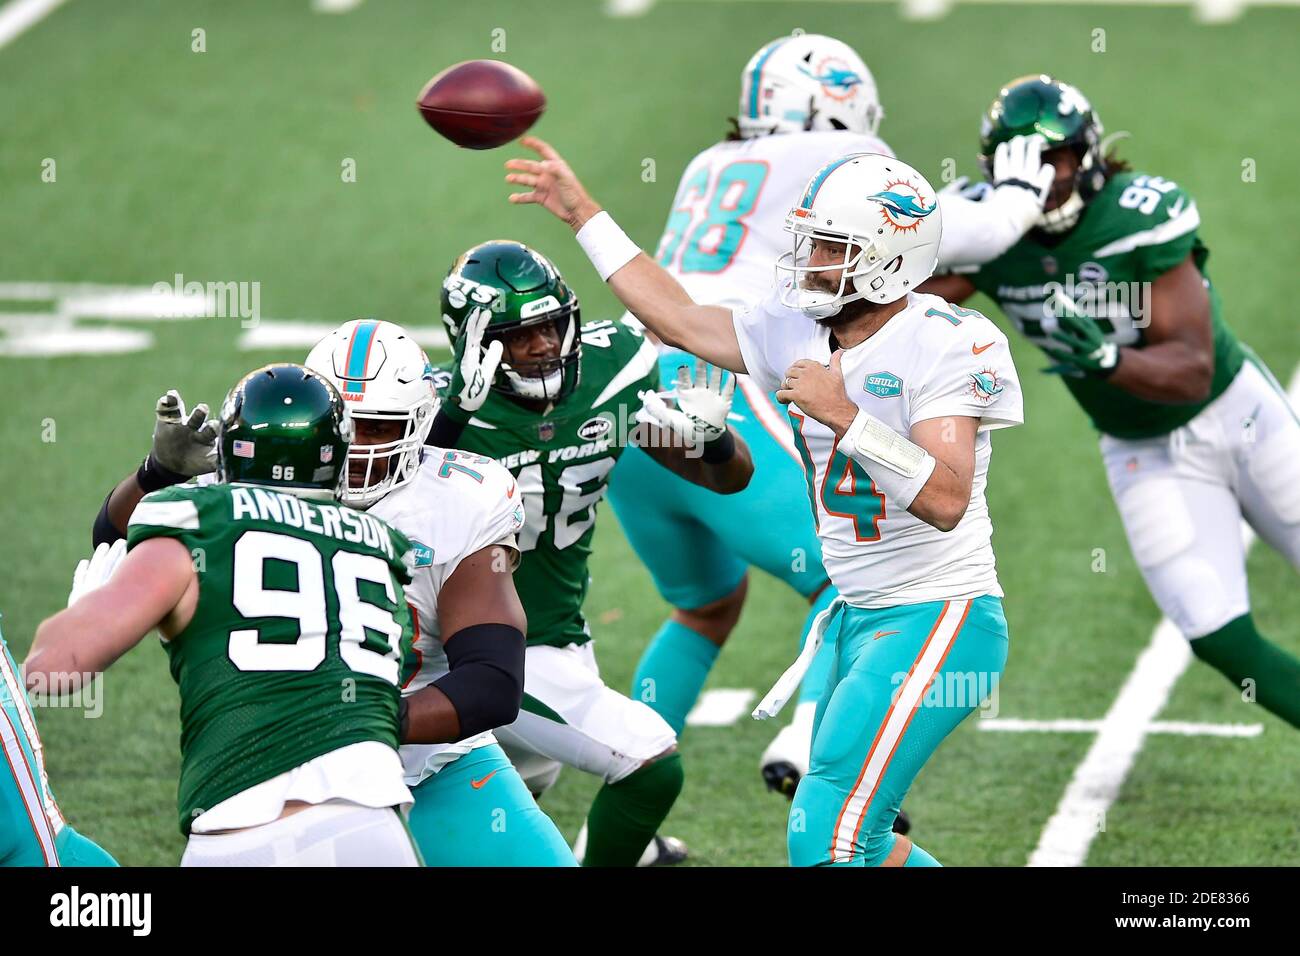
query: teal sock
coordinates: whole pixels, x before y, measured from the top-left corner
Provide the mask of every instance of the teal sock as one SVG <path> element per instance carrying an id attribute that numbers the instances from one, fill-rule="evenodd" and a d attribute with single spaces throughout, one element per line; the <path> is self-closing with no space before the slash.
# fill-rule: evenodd
<path id="1" fill-rule="evenodd" d="M 633 679 L 631 697 L 649 705 L 680 735 L 685 725 L 687 715 L 696 702 L 720 650 L 718 646 L 696 631 L 670 618 L 665 621 L 642 655 Z"/>
<path id="2" fill-rule="evenodd" d="M 913 844 L 907 858 L 904 863 L 904 867 L 938 867 L 943 866 L 938 861 L 920 846 Z"/>
<path id="3" fill-rule="evenodd" d="M 1249 613 L 1230 622 L 1219 630 L 1190 642 L 1194 655 L 1219 671 L 1243 692 L 1253 685 L 1255 700 L 1272 713 L 1300 728 L 1300 660 L 1265 639 L 1257 631 Z"/>
<path id="4" fill-rule="evenodd" d="M 835 652 L 832 645 L 825 643 L 814 658 L 800 685 L 798 700 L 798 704 L 815 703 L 820 699 L 835 659 Z M 800 641 L 800 650 L 804 646 L 815 617 L 839 595 L 833 586 L 827 585 L 812 604 L 805 622 Z"/>
<path id="5" fill-rule="evenodd" d="M 644 766 L 617 783 L 607 783 L 599 790 L 588 814 L 588 842 L 583 861 L 583 867 L 615 866 L 634 867 L 670 810 L 683 786 L 684 776 L 680 753 L 673 753 Z"/>

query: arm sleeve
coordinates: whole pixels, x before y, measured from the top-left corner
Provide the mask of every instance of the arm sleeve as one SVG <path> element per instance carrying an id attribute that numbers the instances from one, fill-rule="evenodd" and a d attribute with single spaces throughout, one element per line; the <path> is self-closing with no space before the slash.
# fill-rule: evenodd
<path id="1" fill-rule="evenodd" d="M 938 360 L 912 397 L 909 417 L 911 425 L 929 419 L 952 416 L 971 417 L 980 419 L 980 431 L 1022 424 L 1024 420 L 1022 392 L 1007 338 L 987 319 L 969 323 L 973 329 L 965 335 L 954 337 L 954 343 Z"/>
<path id="2" fill-rule="evenodd" d="M 949 269 L 965 265 L 977 265 L 997 259 L 1017 243 L 1038 218 L 1042 209 L 1028 189 L 1009 185 L 983 192 L 982 202 L 959 193 L 940 193 L 939 198 L 943 227 L 938 256 L 939 267 Z"/>

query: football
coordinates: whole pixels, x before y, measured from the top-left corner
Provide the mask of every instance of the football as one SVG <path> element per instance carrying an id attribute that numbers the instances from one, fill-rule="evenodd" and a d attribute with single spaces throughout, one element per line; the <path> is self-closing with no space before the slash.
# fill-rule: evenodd
<path id="1" fill-rule="evenodd" d="M 493 60 L 472 60 L 453 65 L 434 76 L 425 86 L 418 99 L 417 106 L 423 118 L 438 133 L 459 146 L 474 149 L 488 149 L 498 147 L 519 137 L 533 125 L 545 109 L 546 101 L 541 88 L 528 74 L 510 64 Z"/>

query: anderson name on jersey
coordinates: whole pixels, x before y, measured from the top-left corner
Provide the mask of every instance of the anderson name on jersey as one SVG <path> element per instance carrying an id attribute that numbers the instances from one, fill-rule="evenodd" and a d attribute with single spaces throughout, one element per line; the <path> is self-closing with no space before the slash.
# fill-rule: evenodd
<path id="1" fill-rule="evenodd" d="M 985 491 L 991 449 L 990 430 L 1023 423 L 1022 394 L 1006 336 L 981 313 L 955 306 L 936 296 L 910 293 L 907 306 L 867 340 L 843 352 L 842 365 L 848 398 L 905 437 L 917 422 L 940 417 L 965 416 L 981 420 L 975 446 L 975 469 L 969 506 L 955 530 L 944 533 L 886 500 L 858 462 L 838 450 L 835 433 L 791 404 L 787 408 L 805 473 L 827 572 L 848 604 L 870 608 L 1003 594 L 997 579 Z M 830 330 L 779 302 L 779 287 L 750 311 L 736 314 L 734 322 L 748 374 L 767 392 L 777 389 L 788 366 L 801 357 L 828 364 L 831 356 Z"/>
<path id="2" fill-rule="evenodd" d="M 403 693 L 409 694 L 437 680 L 449 671 L 438 621 L 438 600 L 442 587 L 466 557 L 497 544 L 509 550 L 516 565 L 518 560 L 516 536 L 525 522 L 522 502 L 514 477 L 498 463 L 475 454 L 426 446 L 424 457 L 414 480 L 374 504 L 367 512 L 386 521 L 411 539 L 414 557 L 411 582 L 405 592 L 416 622 L 413 655 L 404 668 Z M 496 742 L 490 731 L 450 744 L 407 744 L 400 747 L 408 785 L 414 786 L 470 750 Z"/>
<path id="3" fill-rule="evenodd" d="M 379 807 L 411 802 L 398 772 L 398 687 L 402 661 L 409 649 L 413 625 L 401 588 L 409 579 L 407 538 L 381 520 L 334 503 L 314 502 L 271 488 L 209 482 L 175 486 L 145 496 L 132 515 L 127 534 L 128 549 L 157 536 L 175 538 L 195 556 L 199 588 L 198 605 L 186 629 L 164 644 L 181 697 L 181 770 L 178 797 L 181 832 L 259 825 L 277 817 L 285 800 L 300 797 L 300 783 L 313 793 Z M 289 772 L 313 761 L 311 781 L 291 781 Z"/>

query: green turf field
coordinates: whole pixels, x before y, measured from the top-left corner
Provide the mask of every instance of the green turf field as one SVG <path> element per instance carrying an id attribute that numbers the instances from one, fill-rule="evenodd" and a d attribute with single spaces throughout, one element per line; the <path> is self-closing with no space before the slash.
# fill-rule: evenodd
<path id="1" fill-rule="evenodd" d="M 1288 287 L 1300 249 L 1294 158 L 1300 151 L 1299 67 L 1293 54 L 1300 10 L 1253 10 L 1229 25 L 1198 25 L 1182 7 L 960 6 L 938 22 L 905 22 L 891 6 L 804 2 L 661 3 L 640 19 L 609 19 L 598 2 L 370 0 L 344 16 L 312 14 L 308 0 L 135 0 L 118 4 L 72 0 L 0 53 L 0 281 L 143 285 L 185 279 L 260 283 L 263 316 L 336 323 L 364 314 L 419 327 L 436 323 L 438 284 L 456 252 L 488 238 L 517 237 L 552 255 L 583 298 L 584 318 L 613 317 L 619 310 L 563 227 L 537 210 L 509 207 L 499 165 L 512 151 L 457 151 L 421 123 L 412 104 L 424 81 L 448 63 L 476 57 L 506 58 L 539 79 L 551 105 L 536 130 L 557 145 L 634 238 L 653 247 L 685 161 L 720 136 L 734 110 L 740 69 L 757 46 L 796 27 L 835 35 L 859 48 L 874 71 L 888 115 L 880 131 L 900 155 L 937 180 L 946 157 L 973 175 L 979 115 L 1004 79 L 1048 70 L 1083 87 L 1110 129 L 1133 131 L 1119 149 L 1137 168 L 1178 181 L 1196 196 L 1228 320 L 1285 381 L 1300 362 L 1300 341 Z M 1088 425 L 1033 348 L 1016 343 L 1029 425 L 997 434 L 989 495 L 1013 647 L 998 706 L 1003 717 L 1101 719 L 1160 618 L 1129 556 Z M 20 660 L 40 619 L 61 607 L 102 497 L 147 452 L 154 399 L 169 386 L 215 404 L 243 371 L 272 360 L 302 360 L 305 348 L 241 351 L 239 318 L 149 322 L 90 318 L 78 326 L 149 333 L 147 350 L 100 356 L 0 357 L 11 412 L 0 425 L 2 630 Z M 1162 720 L 1263 724 L 1258 737 L 1152 735 L 1145 743 L 1086 860 L 1092 865 L 1300 864 L 1300 737 L 1196 663 L 1177 684 Z M 102 718 L 51 708 L 39 712 L 53 785 L 69 821 L 128 864 L 174 865 L 184 845 L 175 825 L 178 699 L 161 651 L 149 640 L 107 674 Z M 946 742 L 908 796 L 916 840 L 947 865 L 1023 865 L 1093 739 L 1089 733 L 982 733 L 972 719 Z M 783 864 L 785 799 L 762 791 L 757 758 L 776 729 L 744 719 L 732 727 L 687 729 L 683 742 L 688 784 L 665 830 L 686 839 L 701 865 Z M 666 609 L 605 508 L 589 613 L 607 682 L 622 688 Z M 804 612 L 793 595 L 762 579 L 709 686 L 764 690 L 790 660 Z M 1296 572 L 1262 546 L 1249 559 L 1256 615 L 1265 634 L 1300 653 Z M 543 803 L 569 837 L 576 832 L 597 783 L 569 770 Z M 50 302 L 36 294 L 0 301 L 0 339 L 59 321 Z M 1106 572 L 1094 573 L 1095 549 L 1105 549 Z M 55 160 L 55 182 L 42 181 L 45 160 Z M 200 28 L 207 52 L 191 51 Z"/>

